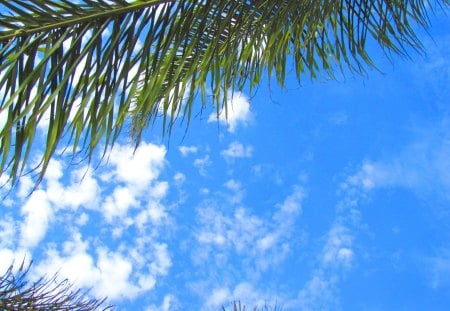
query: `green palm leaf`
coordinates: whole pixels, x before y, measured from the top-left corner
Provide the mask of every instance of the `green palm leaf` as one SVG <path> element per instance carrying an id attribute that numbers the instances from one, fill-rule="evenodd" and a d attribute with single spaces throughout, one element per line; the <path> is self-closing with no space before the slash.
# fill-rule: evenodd
<path id="1" fill-rule="evenodd" d="M 305 74 L 315 77 L 321 72 L 332 76 L 335 68 L 347 68 L 362 73 L 364 64 L 374 65 L 366 51 L 367 40 L 375 40 L 388 53 L 407 54 L 407 48 L 422 50 L 414 31 L 415 25 L 428 26 L 427 12 L 437 6 L 449 5 L 449 0 L 436 1 L 433 5 L 427 1 L 337 0 L 260 1 L 246 0 L 178 0 L 139 0 L 135 1 L 113 0 L 81 0 L 76 4 L 68 0 L 0 0 L 0 112 L 6 120 L 0 134 L 0 174 L 8 174 L 13 182 L 24 172 L 38 125 L 48 121 L 45 150 L 38 168 L 40 181 L 50 160 L 61 141 L 67 142 L 74 152 L 80 149 L 86 151 L 90 160 L 95 148 L 102 142 L 107 148 L 113 145 L 123 128 L 128 124 L 137 146 L 144 129 L 161 114 L 163 121 L 163 132 L 170 130 L 181 112 L 189 124 L 194 99 L 199 92 L 204 106 L 207 89 L 211 90 L 213 103 L 219 112 L 227 109 L 227 90 L 232 89 L 240 90 L 257 85 L 265 72 L 276 77 L 280 84 L 284 83 L 287 63 L 293 61 L 298 79 Z"/>

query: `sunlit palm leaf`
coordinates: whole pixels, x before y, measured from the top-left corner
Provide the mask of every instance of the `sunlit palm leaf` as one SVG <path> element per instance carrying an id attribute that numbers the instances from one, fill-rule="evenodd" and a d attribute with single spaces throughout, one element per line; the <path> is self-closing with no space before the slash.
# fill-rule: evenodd
<path id="1" fill-rule="evenodd" d="M 264 72 L 276 76 L 279 83 L 283 84 L 287 66 L 292 60 L 299 80 L 305 72 L 314 78 L 320 72 L 333 76 L 333 70 L 340 67 L 361 72 L 363 63 L 374 65 L 366 51 L 367 41 L 375 39 L 386 52 L 405 53 L 407 48 L 422 49 L 414 31 L 417 24 L 427 26 L 427 13 L 433 6 L 450 4 L 448 0 L 431 3 L 427 1 L 333 0 L 263 1 L 222 0 L 208 1 L 182 0 L 178 1 L 150 0 L 129 1 L 119 0 L 83 0 L 76 4 L 67 0 L 0 0 L 0 112 L 6 116 L 6 123 L 1 132 L 1 174 L 8 173 L 14 182 L 25 169 L 38 124 L 48 119 L 47 140 L 39 170 L 41 179 L 49 161 L 61 141 L 68 142 L 74 152 L 80 147 L 91 157 L 96 146 L 101 142 L 107 147 L 112 145 L 125 125 L 129 124 L 137 145 L 144 129 L 162 112 L 164 131 L 169 130 L 181 112 L 189 123 L 194 98 L 199 91 L 205 105 L 207 89 L 212 92 L 212 101 L 217 108 L 217 113 L 226 108 L 228 90 L 256 86 Z"/>

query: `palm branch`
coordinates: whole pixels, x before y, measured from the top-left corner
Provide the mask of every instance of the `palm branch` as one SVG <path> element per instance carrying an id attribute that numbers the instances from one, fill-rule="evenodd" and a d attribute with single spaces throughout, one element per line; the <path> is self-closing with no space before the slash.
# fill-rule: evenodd
<path id="1" fill-rule="evenodd" d="M 84 292 L 75 288 L 66 280 L 60 280 L 56 274 L 50 278 L 43 277 L 34 282 L 29 282 L 27 279 L 30 269 L 31 263 L 27 266 L 23 263 L 16 269 L 12 264 L 0 277 L 0 310 L 53 310 L 76 311 L 110 310 L 113 306 L 104 306 L 106 299 L 98 299 L 90 297 L 89 292 Z"/>
<path id="2" fill-rule="evenodd" d="M 91 160 L 94 149 L 102 143 L 106 149 L 112 146 L 124 128 L 129 128 L 137 147 L 144 129 L 161 116 L 163 133 L 170 131 L 176 119 L 181 115 L 189 123 L 193 110 L 194 98 L 200 97 L 202 108 L 210 97 L 218 113 L 227 110 L 227 90 L 252 89 L 260 82 L 262 75 L 275 76 L 278 82 L 283 85 L 288 64 L 293 64 L 299 81 L 305 74 L 314 78 L 319 74 L 332 76 L 336 69 L 364 72 L 364 65 L 374 65 L 366 50 L 368 41 L 376 41 L 386 53 L 407 54 L 408 49 L 422 50 L 422 46 L 415 33 L 417 25 L 428 27 L 428 12 L 439 6 L 447 6 L 450 1 L 388 0 L 213 0 L 82 0 L 75 2 L 67 0 L 0 0 L 0 115 L 6 120 L 0 134 L 0 172 L 9 176 L 13 182 L 24 172 L 36 134 L 38 123 L 48 122 L 44 151 L 37 169 L 41 180 L 52 156 L 63 141 L 70 146 L 73 153 L 82 149 Z"/>

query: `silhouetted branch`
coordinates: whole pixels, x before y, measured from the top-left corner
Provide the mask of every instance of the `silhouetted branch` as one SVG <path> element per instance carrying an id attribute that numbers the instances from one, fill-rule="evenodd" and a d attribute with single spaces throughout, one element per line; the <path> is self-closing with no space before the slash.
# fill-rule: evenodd
<path id="1" fill-rule="evenodd" d="M 103 310 L 111 309 L 111 306 L 103 307 L 106 298 L 101 299 L 91 298 L 88 292 L 78 289 L 74 289 L 67 279 L 61 281 L 57 279 L 57 274 L 50 278 L 42 277 L 38 280 L 32 283 L 28 281 L 26 276 L 30 269 L 31 263 L 26 266 L 23 261 L 21 265 L 17 271 L 15 271 L 13 263 L 8 269 L 0 278 L 0 310 L 56 310 L 61 311 L 76 310 L 80 311 Z"/>

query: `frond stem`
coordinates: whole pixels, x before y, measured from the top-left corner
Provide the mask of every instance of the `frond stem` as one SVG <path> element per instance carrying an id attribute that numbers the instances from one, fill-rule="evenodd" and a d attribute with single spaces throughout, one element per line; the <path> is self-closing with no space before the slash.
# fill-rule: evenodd
<path id="1" fill-rule="evenodd" d="M 68 25 L 80 24 L 84 22 L 102 18 L 115 16 L 145 8 L 162 4 L 167 3 L 173 2 L 176 0 L 148 0 L 146 1 L 138 1 L 129 5 L 130 6 L 115 8 L 113 9 L 86 15 L 86 16 L 70 18 L 66 20 L 40 26 L 28 29 L 19 29 L 14 31 L 7 34 L 0 35 L 0 41 L 13 39 L 18 36 L 29 35 L 47 31 L 53 29 L 58 29 Z"/>

